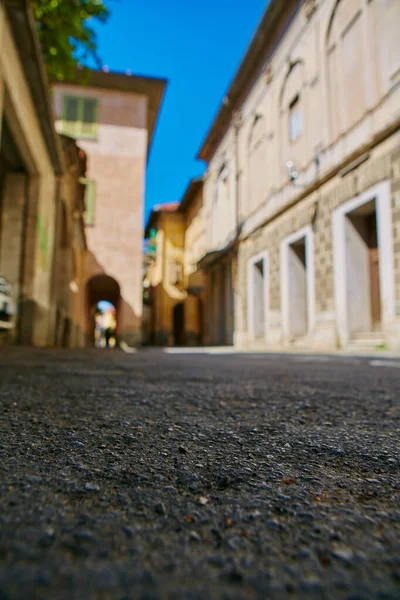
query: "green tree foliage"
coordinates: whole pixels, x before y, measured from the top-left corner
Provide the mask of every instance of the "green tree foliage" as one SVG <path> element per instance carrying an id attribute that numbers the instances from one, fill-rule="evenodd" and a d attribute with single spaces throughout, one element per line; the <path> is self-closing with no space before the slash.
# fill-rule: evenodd
<path id="1" fill-rule="evenodd" d="M 94 59 L 97 65 L 101 67 L 97 51 L 97 45 L 96 34 L 93 28 L 94 19 L 104 24 L 109 16 L 109 9 L 107 5 L 107 0 L 33 0 L 32 4 L 38 29 L 38 33 L 50 80 L 64 80 L 74 76 L 78 64 L 84 64 L 90 59 Z"/>

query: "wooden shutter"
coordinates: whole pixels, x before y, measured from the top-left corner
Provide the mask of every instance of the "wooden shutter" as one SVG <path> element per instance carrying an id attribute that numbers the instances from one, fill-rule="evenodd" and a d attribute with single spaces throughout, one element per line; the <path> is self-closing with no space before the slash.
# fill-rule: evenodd
<path id="1" fill-rule="evenodd" d="M 64 102 L 63 126 L 62 130 L 64 134 L 76 138 L 95 138 L 97 134 L 97 109 L 98 103 L 97 99 L 81 97 L 65 96 Z"/>
<path id="2" fill-rule="evenodd" d="M 79 119 L 79 99 L 75 97 L 69 96 L 65 96 L 64 99 L 63 127 L 63 133 L 72 137 L 76 137 L 78 125 Z"/>
<path id="3" fill-rule="evenodd" d="M 82 110 L 81 129 L 82 137 L 96 137 L 97 131 L 97 99 L 86 98 L 82 100 Z"/>
<path id="4" fill-rule="evenodd" d="M 85 205 L 85 210 L 84 217 L 85 225 L 89 226 L 93 226 L 95 223 L 95 214 L 96 192 L 96 182 L 85 178 L 81 178 L 80 180 L 85 186 L 85 199 L 84 197 Z"/>

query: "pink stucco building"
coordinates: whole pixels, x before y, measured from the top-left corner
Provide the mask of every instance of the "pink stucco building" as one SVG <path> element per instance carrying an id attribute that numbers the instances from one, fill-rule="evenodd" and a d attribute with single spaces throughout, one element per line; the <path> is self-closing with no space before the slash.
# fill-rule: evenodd
<path id="1" fill-rule="evenodd" d="M 99 300 L 108 300 L 116 306 L 119 340 L 130 345 L 137 345 L 140 341 L 142 310 L 142 252 L 144 191 L 147 160 L 166 84 L 166 80 L 147 77 L 133 76 L 107 72 L 91 72 L 88 81 L 72 83 L 57 83 L 53 85 L 53 99 L 57 130 L 79 140 L 79 145 L 87 154 L 86 195 L 86 233 L 88 249 L 84 261 L 84 289 L 77 291 L 80 297 L 80 330 L 82 345 L 91 343 L 93 339 L 94 309 Z"/>

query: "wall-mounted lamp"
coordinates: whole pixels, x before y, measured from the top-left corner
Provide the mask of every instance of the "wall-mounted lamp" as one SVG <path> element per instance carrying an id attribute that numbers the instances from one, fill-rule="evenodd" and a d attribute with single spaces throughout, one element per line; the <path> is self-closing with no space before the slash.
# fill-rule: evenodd
<path id="1" fill-rule="evenodd" d="M 286 162 L 286 166 L 288 170 L 289 177 L 293 185 L 296 180 L 298 175 L 297 169 L 296 171 L 293 161 L 290 160 Z"/>
<path id="2" fill-rule="evenodd" d="M 313 181 L 308 182 L 303 184 L 299 184 L 296 182 L 298 175 L 298 173 L 292 160 L 287 161 L 286 164 L 290 180 L 293 186 L 299 188 L 305 188 L 311 185 L 318 178 L 320 163 L 320 159 L 317 155 L 314 162 L 316 167 L 316 175 Z"/>

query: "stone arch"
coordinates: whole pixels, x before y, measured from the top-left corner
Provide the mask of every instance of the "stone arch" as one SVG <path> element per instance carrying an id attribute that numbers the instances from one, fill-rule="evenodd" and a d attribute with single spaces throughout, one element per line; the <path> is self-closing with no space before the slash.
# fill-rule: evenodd
<path id="1" fill-rule="evenodd" d="M 371 55 L 370 67 L 372 70 L 372 85 L 375 92 L 373 101 L 377 102 L 388 93 L 390 89 L 398 84 L 400 80 L 400 38 L 399 34 L 400 12 L 400 3 L 396 0 L 369 0 L 366 7 L 368 32 Z"/>
<path id="2" fill-rule="evenodd" d="M 349 129 L 362 117 L 367 108 L 366 80 L 367 74 L 366 54 L 364 50 L 364 29 L 365 7 L 364 0 L 356 0 L 352 2 L 347 2 L 343 0 L 336 0 L 333 6 L 326 31 L 325 46 L 328 93 L 331 136 L 332 141 Z"/>
<path id="3" fill-rule="evenodd" d="M 98 302 L 104 300 L 113 304 L 116 310 L 117 330 L 118 335 L 120 328 L 121 295 L 120 284 L 112 277 L 105 274 L 99 274 L 90 278 L 86 284 L 86 325 L 87 345 L 92 346 L 94 341 L 95 309 Z"/>

